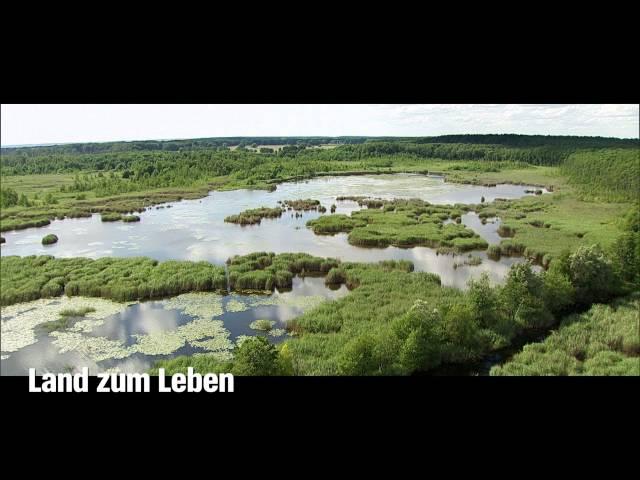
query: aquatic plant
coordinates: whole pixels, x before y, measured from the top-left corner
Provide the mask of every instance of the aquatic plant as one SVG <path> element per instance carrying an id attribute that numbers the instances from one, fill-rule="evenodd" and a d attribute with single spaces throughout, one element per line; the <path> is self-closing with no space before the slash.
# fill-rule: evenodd
<path id="1" fill-rule="evenodd" d="M 330 270 L 325 278 L 325 284 L 341 284 L 346 282 L 347 278 L 346 273 L 344 269 L 337 267 L 335 267 Z"/>
<path id="2" fill-rule="evenodd" d="M 509 225 L 503 223 L 498 227 L 497 232 L 501 237 L 512 237 L 515 235 L 516 231 L 514 228 Z"/>
<path id="3" fill-rule="evenodd" d="M 498 245 L 490 245 L 487 249 L 487 255 L 489 259 L 496 260 L 496 261 L 500 259 L 501 255 L 501 247 Z"/>
<path id="4" fill-rule="evenodd" d="M 250 307 L 245 303 L 237 298 L 232 298 L 226 302 L 225 309 L 228 312 L 240 312 L 245 311 Z"/>
<path id="5" fill-rule="evenodd" d="M 44 245 L 48 245 L 53 244 L 58 242 L 58 237 L 54 234 L 48 234 L 42 238 L 42 244 Z"/>
<path id="6" fill-rule="evenodd" d="M 186 314 L 197 318 L 208 319 L 220 316 L 224 313 L 222 302 L 223 297 L 216 293 L 202 292 L 182 294 L 163 301 L 162 303 L 164 308 L 170 310 L 179 310 Z"/>
<path id="7" fill-rule="evenodd" d="M 463 266 L 477 266 L 483 263 L 481 258 L 477 256 L 469 255 L 468 257 L 461 262 L 454 262 L 453 264 L 453 268 L 456 269 Z"/>
<path id="8" fill-rule="evenodd" d="M 260 319 L 252 322 L 249 326 L 251 329 L 263 331 L 269 331 L 272 329 L 276 322 L 271 320 Z"/>
<path id="9" fill-rule="evenodd" d="M 312 199 L 300 199 L 298 200 L 286 200 L 282 203 L 287 207 L 292 209 L 295 211 L 300 211 L 317 210 L 320 206 L 320 201 Z"/>
<path id="10" fill-rule="evenodd" d="M 79 297 L 62 297 L 58 299 L 42 299 L 29 302 L 16 304 L 1 308 L 0 313 L 3 320 L 0 325 L 0 350 L 4 352 L 14 352 L 37 341 L 36 328 L 51 322 L 57 322 L 60 317 L 60 312 L 67 310 L 80 310 L 93 309 L 93 311 L 87 311 L 86 316 L 90 318 L 86 321 L 94 322 L 94 326 L 102 321 L 107 317 L 122 311 L 126 308 L 126 305 L 102 299 L 91 299 Z M 68 329 L 74 331 L 79 331 L 83 326 L 77 323 Z"/>
<path id="11" fill-rule="evenodd" d="M 76 332 L 59 332 L 55 331 L 49 334 L 55 339 L 51 343 L 58 348 L 59 353 L 77 352 L 82 355 L 95 362 L 98 362 L 110 359 L 121 359 L 129 356 L 133 353 L 124 343 L 118 340 L 113 340 L 103 337 L 97 337 L 84 335 Z"/>
<path id="12" fill-rule="evenodd" d="M 136 215 L 124 215 L 126 216 L 122 216 L 122 221 L 127 223 L 138 222 L 140 221 L 140 217 Z"/>
<path id="13" fill-rule="evenodd" d="M 317 234 L 349 233 L 348 242 L 356 246 L 384 248 L 390 245 L 401 247 L 424 246 L 435 248 L 442 246 L 451 247 L 458 251 L 487 248 L 487 243 L 472 231 L 460 224 L 451 224 L 443 225 L 444 220 L 451 218 L 460 218 L 461 210 L 454 206 L 435 206 L 418 199 L 400 199 L 388 200 L 366 199 L 359 202 L 370 209 L 353 212 L 351 216 L 336 214 L 322 217 L 310 221 L 306 224 Z"/>
<path id="14" fill-rule="evenodd" d="M 242 225 L 246 225 L 259 224 L 263 218 L 277 218 L 281 216 L 284 210 L 280 207 L 274 208 L 261 207 L 256 209 L 249 209 L 244 211 L 239 214 L 226 217 L 224 221 L 228 223 L 234 223 Z"/>
<path id="15" fill-rule="evenodd" d="M 104 222 L 113 222 L 121 220 L 122 216 L 120 213 L 107 212 L 103 212 L 101 215 L 101 221 Z"/>
<path id="16" fill-rule="evenodd" d="M 96 311 L 95 307 L 89 306 L 76 309 L 65 309 L 59 312 L 60 317 L 83 317 L 88 314 Z"/>
<path id="17" fill-rule="evenodd" d="M 64 293 L 69 296 L 87 296 L 107 298 L 119 301 L 139 300 L 196 291 L 208 291 L 227 288 L 224 268 L 205 262 L 171 261 L 161 262 L 143 257 L 121 258 L 102 258 L 95 260 L 87 258 L 55 258 L 50 256 L 4 257 L 0 258 L 2 284 L 1 299 L 2 305 L 34 300 L 38 298 L 59 296 Z"/>
<path id="18" fill-rule="evenodd" d="M 278 328 L 273 328 L 269 330 L 268 335 L 272 337 L 280 337 L 286 334 L 288 332 L 284 329 Z"/>
<path id="19" fill-rule="evenodd" d="M 133 334 L 132 337 L 136 339 L 136 343 L 130 347 L 131 353 L 141 353 L 145 355 L 166 355 L 174 352 L 185 345 L 185 338 L 176 331 L 159 331 L 146 334 Z"/>
<path id="20" fill-rule="evenodd" d="M 291 288 L 294 274 L 306 275 L 311 274 L 324 274 L 340 263 L 336 259 L 316 257 L 301 253 L 294 254 L 290 253 L 280 254 L 257 252 L 248 255 L 231 257 L 227 262 L 229 273 L 229 282 L 232 289 L 237 290 L 263 290 L 286 289 Z"/>

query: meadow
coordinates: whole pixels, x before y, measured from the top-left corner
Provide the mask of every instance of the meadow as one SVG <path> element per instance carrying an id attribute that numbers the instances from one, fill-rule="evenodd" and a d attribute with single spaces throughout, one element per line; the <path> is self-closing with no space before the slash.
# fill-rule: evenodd
<path id="1" fill-rule="evenodd" d="M 494 376 L 595 375 L 617 375 L 640 376 L 640 300 L 637 294 L 617 300 L 608 305 L 596 304 L 585 313 L 571 315 L 563 319 L 558 328 L 542 342 L 525 345 L 523 350 L 503 365 L 493 367 L 490 374 Z"/>

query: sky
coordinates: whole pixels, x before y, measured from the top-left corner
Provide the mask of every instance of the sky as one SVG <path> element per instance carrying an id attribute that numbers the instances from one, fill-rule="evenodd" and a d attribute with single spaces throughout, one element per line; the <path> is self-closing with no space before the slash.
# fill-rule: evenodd
<path id="1" fill-rule="evenodd" d="M 397 104 L 390 105 L 346 104 L 193 104 L 189 105 L 115 104 L 25 105 L 1 104 L 1 145 L 9 145 L 161 139 L 238 136 L 427 136 L 468 133 L 504 133 L 597 136 L 639 138 L 639 106 L 635 104 Z"/>

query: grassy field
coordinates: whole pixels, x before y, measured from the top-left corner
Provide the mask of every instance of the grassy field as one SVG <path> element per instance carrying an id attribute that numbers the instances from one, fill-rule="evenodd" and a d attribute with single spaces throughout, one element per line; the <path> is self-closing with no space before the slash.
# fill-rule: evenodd
<path id="1" fill-rule="evenodd" d="M 557 375 L 623 375 L 640 376 L 640 296 L 637 294 L 614 302 L 610 305 L 595 305 L 585 313 L 572 315 L 562 320 L 560 327 L 543 342 L 526 345 L 523 350 L 503 365 L 492 368 L 491 375 L 497 376 L 512 375 L 524 376 Z"/>
<path id="2" fill-rule="evenodd" d="M 547 261 L 566 250 L 573 251 L 579 246 L 597 244 L 606 249 L 610 247 L 622 232 L 622 219 L 635 205 L 627 203 L 608 203 L 580 200 L 575 197 L 574 193 L 565 191 L 552 194 L 525 198 L 513 201 L 497 202 L 476 207 L 480 213 L 489 216 L 498 215 L 502 220 L 504 230 L 507 226 L 513 233 L 500 244 L 505 247 L 516 245 L 520 246 L 523 253 L 527 250 L 526 255 L 540 263 L 547 254 Z"/>

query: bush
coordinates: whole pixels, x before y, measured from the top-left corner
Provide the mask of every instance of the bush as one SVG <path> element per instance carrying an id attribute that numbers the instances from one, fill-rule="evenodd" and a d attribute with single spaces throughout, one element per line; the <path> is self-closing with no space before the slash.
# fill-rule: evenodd
<path id="1" fill-rule="evenodd" d="M 278 374 L 278 353 L 275 346 L 263 337 L 250 337 L 244 341 L 235 353 L 233 362 L 232 373 L 239 376 L 266 376 Z"/>
<path id="2" fill-rule="evenodd" d="M 592 304 L 605 302 L 618 293 L 620 288 L 618 279 L 614 272 L 611 262 L 606 257 L 599 246 L 581 246 L 571 255 L 558 261 L 560 271 L 567 275 L 575 289 L 575 298 L 578 305 L 584 306 Z"/>
<path id="3" fill-rule="evenodd" d="M 118 213 L 102 213 L 101 216 L 101 221 L 104 222 L 113 222 L 121 220 L 122 216 Z"/>
<path id="4" fill-rule="evenodd" d="M 488 258 L 498 261 L 501 257 L 501 247 L 498 245 L 490 245 L 487 250 L 487 254 Z"/>
<path id="5" fill-rule="evenodd" d="M 52 234 L 48 234 L 42 238 L 42 244 L 44 245 L 48 245 L 53 244 L 58 242 L 58 238 L 56 235 Z"/>
<path id="6" fill-rule="evenodd" d="M 377 368 L 377 363 L 375 358 L 374 351 L 376 344 L 372 338 L 368 336 L 361 336 L 353 339 L 345 346 L 337 361 L 338 371 L 340 375 L 357 376 L 369 375 L 375 372 Z"/>
<path id="7" fill-rule="evenodd" d="M 330 269 L 325 279 L 325 283 L 330 285 L 332 284 L 334 285 L 346 283 L 347 279 L 347 275 L 344 269 L 337 267 Z"/>

